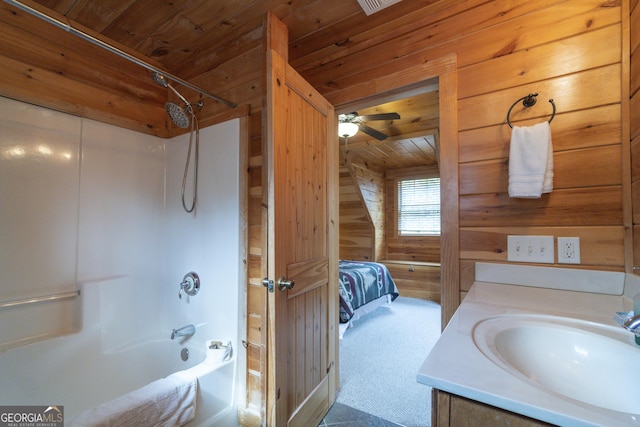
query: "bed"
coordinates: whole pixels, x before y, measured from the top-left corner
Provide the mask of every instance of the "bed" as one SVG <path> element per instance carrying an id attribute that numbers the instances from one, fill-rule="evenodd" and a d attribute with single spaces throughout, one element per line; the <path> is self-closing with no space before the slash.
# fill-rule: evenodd
<path id="1" fill-rule="evenodd" d="M 372 262 L 339 260 L 340 329 L 340 338 L 347 329 L 352 326 L 353 321 L 374 310 L 381 305 L 389 304 L 399 296 L 397 287 L 388 270 L 383 264 Z"/>

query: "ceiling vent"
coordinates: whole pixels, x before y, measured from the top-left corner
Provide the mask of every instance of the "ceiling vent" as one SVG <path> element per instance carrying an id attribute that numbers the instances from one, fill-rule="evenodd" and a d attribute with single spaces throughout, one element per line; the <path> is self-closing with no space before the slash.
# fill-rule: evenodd
<path id="1" fill-rule="evenodd" d="M 379 11 L 385 8 L 401 1 L 402 0 L 358 0 L 360 5 L 367 16 Z"/>

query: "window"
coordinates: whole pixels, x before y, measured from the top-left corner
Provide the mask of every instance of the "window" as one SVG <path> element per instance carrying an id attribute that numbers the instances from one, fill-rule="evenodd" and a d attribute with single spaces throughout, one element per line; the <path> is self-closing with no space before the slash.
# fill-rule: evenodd
<path id="1" fill-rule="evenodd" d="M 414 235 L 440 235 L 440 178 L 423 178 L 419 179 L 398 179 L 398 234 L 401 236 Z"/>

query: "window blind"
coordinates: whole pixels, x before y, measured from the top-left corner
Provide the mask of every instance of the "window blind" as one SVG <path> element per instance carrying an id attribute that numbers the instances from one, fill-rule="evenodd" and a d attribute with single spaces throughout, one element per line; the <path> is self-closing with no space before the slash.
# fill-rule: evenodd
<path id="1" fill-rule="evenodd" d="M 404 179 L 398 181 L 398 235 L 440 235 L 440 178 L 426 178 L 424 179 Z"/>

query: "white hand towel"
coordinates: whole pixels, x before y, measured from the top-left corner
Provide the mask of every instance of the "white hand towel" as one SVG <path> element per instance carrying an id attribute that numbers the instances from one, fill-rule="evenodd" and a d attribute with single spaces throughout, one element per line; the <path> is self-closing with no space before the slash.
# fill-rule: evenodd
<path id="1" fill-rule="evenodd" d="M 97 427 L 132 426 L 167 427 L 182 426 L 195 418 L 198 382 L 197 377 L 191 375 L 175 373 L 167 377 L 153 382 L 141 388 L 103 404 L 87 410 L 71 420 L 70 426 Z"/>
<path id="2" fill-rule="evenodd" d="M 510 197 L 529 198 L 540 198 L 542 193 L 550 193 L 553 188 L 553 150 L 549 123 L 546 121 L 529 127 L 522 127 L 514 126 L 511 135 L 509 166 L 509 184 L 508 188 Z"/>

